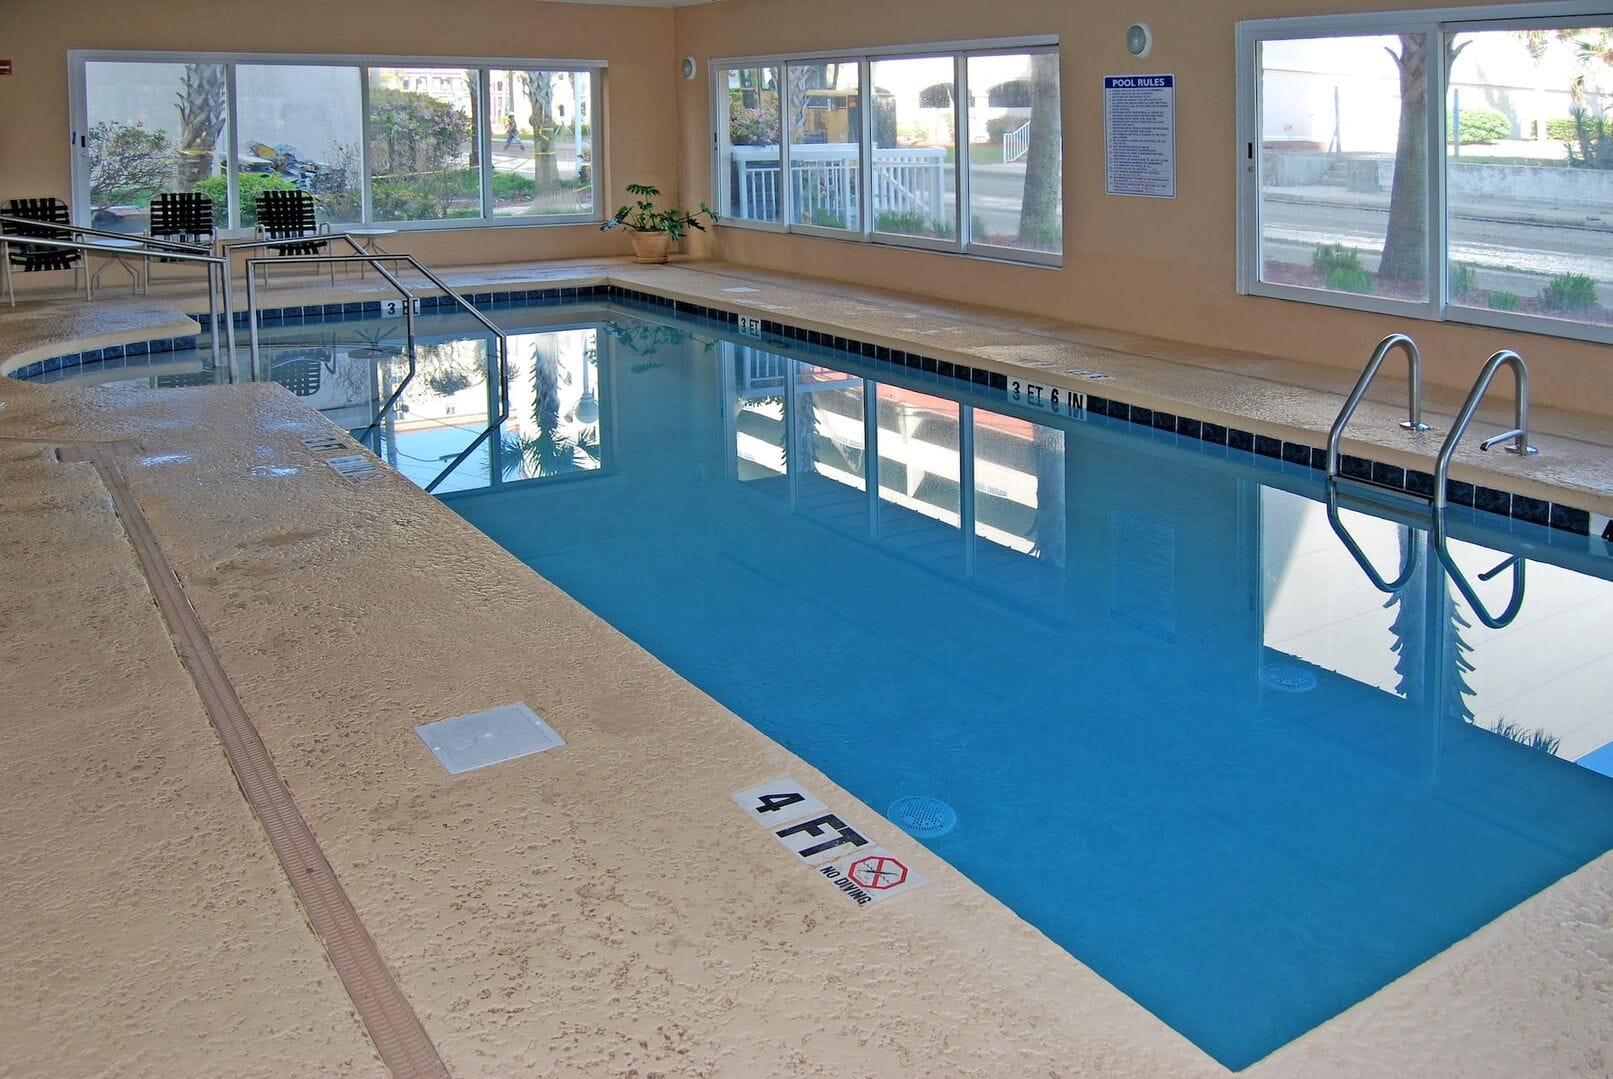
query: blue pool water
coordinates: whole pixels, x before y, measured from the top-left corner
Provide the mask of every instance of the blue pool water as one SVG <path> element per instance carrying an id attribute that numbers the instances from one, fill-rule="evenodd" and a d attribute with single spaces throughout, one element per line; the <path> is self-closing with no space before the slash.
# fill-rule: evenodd
<path id="1" fill-rule="evenodd" d="M 1090 415 L 1055 416 L 886 370 L 798 343 L 748 341 L 713 327 L 605 306 L 500 316 L 514 326 L 509 420 L 475 446 L 439 487 L 455 510 L 716 699 L 880 810 L 909 797 L 938 798 L 956 814 L 949 829 L 920 841 L 1224 1065 L 1240 1069 L 1333 1016 L 1613 846 L 1612 566 L 1591 541 L 1463 510 L 1452 513 L 1452 553 L 1492 612 L 1506 607 L 1513 572 L 1478 578 L 1513 553 L 1524 556 L 1524 603 L 1509 625 L 1492 630 L 1467 606 L 1434 555 L 1426 527 L 1390 507 L 1347 509 L 1341 520 L 1386 579 L 1415 557 L 1410 584 L 1392 596 L 1375 589 L 1329 526 L 1316 472 Z M 449 325 L 428 348 L 398 411 L 366 434 L 381 455 L 424 484 L 470 445 L 497 406 L 484 343 Z M 334 416 L 363 419 L 398 372 L 333 341 L 321 384 L 350 394 L 321 404 Z M 287 328 L 277 347 L 310 349 Z M 735 776 L 735 790 L 770 777 Z"/>

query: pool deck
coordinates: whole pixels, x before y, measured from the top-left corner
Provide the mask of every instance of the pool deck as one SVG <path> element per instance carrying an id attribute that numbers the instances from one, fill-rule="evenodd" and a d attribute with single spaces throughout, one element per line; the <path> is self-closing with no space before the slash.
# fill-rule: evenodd
<path id="1" fill-rule="evenodd" d="M 6 599 L 0 678 L 8 751 L 0 764 L 7 958 L 0 980 L 6 1074 L 382 1074 L 382 1061 L 237 783 L 128 536 L 137 523 L 115 512 L 102 472 L 56 449 L 108 442 L 132 497 L 289 793 L 451 1075 L 1217 1075 L 1223 1068 L 856 799 L 705 696 L 399 475 L 350 482 L 300 443 L 334 428 L 275 385 L 134 391 L 0 383 L 0 482 L 5 492 L 0 577 Z M 1246 1070 L 1248 1075 L 1595 1075 L 1613 1070 L 1613 853 L 1565 878 L 1361 1003 Z M 602 262 L 454 270 L 450 284 L 603 280 L 736 309 L 735 296 L 774 318 L 1000 362 L 1023 356 L 1056 370 L 1115 368 L 1108 393 L 1154 408 L 1183 400 L 1277 430 L 1324 430 L 1350 375 L 1308 367 L 1283 388 L 1293 364 L 1225 355 L 1173 356 L 1171 344 L 1117 338 L 713 264 L 652 267 Z M 733 791 L 789 774 L 928 877 L 927 887 L 860 909 L 804 867 L 729 801 Z M 562 750 L 449 777 L 414 736 L 414 725 L 524 700 L 567 739 Z M 1529 482 L 1603 499 L 1613 423 L 1542 410 L 1542 458 L 1502 464 Z M 83 339 L 130 340 L 196 305 L 162 292 L 88 312 L 0 316 L 0 363 L 37 351 L 56 317 Z M 1394 386 L 1361 416 L 1362 446 L 1394 446 Z M 276 281 L 274 303 L 312 303 L 327 290 Z M 1437 391 L 1430 402 L 1438 425 L 1451 396 Z"/>

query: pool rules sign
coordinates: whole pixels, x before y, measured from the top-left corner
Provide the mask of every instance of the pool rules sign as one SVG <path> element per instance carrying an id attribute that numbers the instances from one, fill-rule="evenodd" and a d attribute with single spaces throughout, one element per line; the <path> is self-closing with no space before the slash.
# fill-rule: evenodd
<path id="1" fill-rule="evenodd" d="M 926 880 L 908 865 L 905 859 L 875 844 L 860 827 L 854 826 L 786 776 L 738 792 L 731 797 L 752 819 L 768 829 L 778 841 L 858 907 L 870 905 L 924 884 Z"/>
<path id="2" fill-rule="evenodd" d="M 1175 75 L 1163 75 L 1111 76 L 1104 78 L 1106 190 L 1108 194 L 1172 199 L 1176 196 Z"/>

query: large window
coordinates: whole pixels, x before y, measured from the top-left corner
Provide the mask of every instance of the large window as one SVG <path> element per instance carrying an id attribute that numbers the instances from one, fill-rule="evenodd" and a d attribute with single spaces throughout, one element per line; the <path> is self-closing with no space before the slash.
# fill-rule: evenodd
<path id="1" fill-rule="evenodd" d="M 910 52 L 888 48 L 850 55 L 778 57 L 712 62 L 716 201 L 729 224 L 1054 264 L 1062 255 L 1062 155 L 1057 43 L 1039 40 Z"/>
<path id="2" fill-rule="evenodd" d="M 1582 3 L 1542 3 L 1440 11 L 1268 20 L 1240 25 L 1240 288 L 1249 293 L 1613 342 L 1613 18 Z"/>
<path id="3" fill-rule="evenodd" d="M 379 223 L 398 228 L 599 220 L 595 169 L 601 65 L 551 62 L 377 61 L 327 57 L 184 56 L 76 53 L 69 57 L 75 83 L 75 128 L 85 133 L 74 159 L 75 219 L 136 234 L 146 230 L 152 196 L 161 191 L 203 191 L 213 198 L 218 227 L 253 227 L 257 196 L 269 189 L 302 189 L 313 195 L 319 220 L 330 225 Z"/>

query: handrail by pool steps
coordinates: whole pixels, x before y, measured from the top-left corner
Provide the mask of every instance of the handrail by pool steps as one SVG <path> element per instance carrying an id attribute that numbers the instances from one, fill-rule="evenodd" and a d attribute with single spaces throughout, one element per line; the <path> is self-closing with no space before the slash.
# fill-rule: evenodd
<path id="1" fill-rule="evenodd" d="M 1512 367 L 1515 378 L 1515 425 L 1513 429 L 1480 442 L 1480 449 L 1486 451 L 1500 443 L 1512 440 L 1514 445 L 1505 447 L 1509 452 L 1531 457 L 1539 451 L 1528 442 L 1529 398 L 1529 382 L 1526 364 L 1518 352 L 1503 348 L 1492 355 L 1481 370 L 1439 451 L 1436 461 L 1433 505 L 1438 512 L 1446 506 L 1448 470 L 1455 451 L 1496 373 L 1504 365 Z"/>
<path id="2" fill-rule="evenodd" d="M 148 261 L 155 258 L 165 261 L 192 262 L 206 264 L 208 280 L 209 324 L 212 330 L 212 350 L 214 367 L 220 362 L 220 336 L 224 338 L 230 368 L 233 372 L 236 353 L 233 333 L 221 333 L 220 312 L 221 303 L 226 329 L 233 303 L 232 285 L 227 256 L 214 255 L 207 246 L 160 238 L 123 233 L 83 226 L 60 226 L 59 231 L 77 238 L 60 238 L 32 235 L 20 235 L 4 231 L 4 226 L 17 225 L 38 227 L 40 223 L 33 219 L 0 214 L 0 268 L 11 305 L 16 306 L 12 288 L 9 249 L 12 243 L 105 254 L 110 257 L 134 256 Z M 85 236 L 118 240 L 118 247 L 84 240 Z M 87 294 L 91 280 L 86 274 Z M 128 246 L 132 241 L 139 246 Z"/>
<path id="3" fill-rule="evenodd" d="M 1340 443 L 1344 429 L 1363 399 L 1370 384 L 1376 376 L 1389 352 L 1398 347 L 1405 351 L 1408 363 L 1408 418 L 1400 423 L 1402 427 L 1415 432 L 1427 431 L 1432 428 L 1421 420 L 1422 402 L 1421 359 L 1419 348 L 1410 336 L 1402 333 L 1394 333 L 1385 337 L 1378 345 L 1367 363 L 1330 429 L 1327 444 L 1327 476 L 1330 481 L 1338 476 L 1340 464 Z"/>
<path id="4" fill-rule="evenodd" d="M 409 372 L 378 410 L 366 433 L 376 430 L 395 405 L 416 373 L 416 357 L 414 343 L 414 295 L 381 263 L 406 263 L 446 296 L 465 309 L 496 338 L 500 388 L 498 413 L 467 447 L 454 456 L 424 490 L 430 493 L 509 418 L 509 363 L 507 334 L 479 310 L 462 294 L 454 289 L 412 255 L 366 252 L 346 233 L 336 233 L 330 238 L 343 240 L 353 248 L 354 254 L 262 256 L 247 259 L 247 320 L 253 369 L 257 369 L 259 353 L 257 300 L 254 270 L 260 266 L 305 264 L 315 266 L 357 262 L 372 267 L 402 294 L 408 344 Z M 273 240 L 230 245 L 228 251 L 276 246 Z"/>

